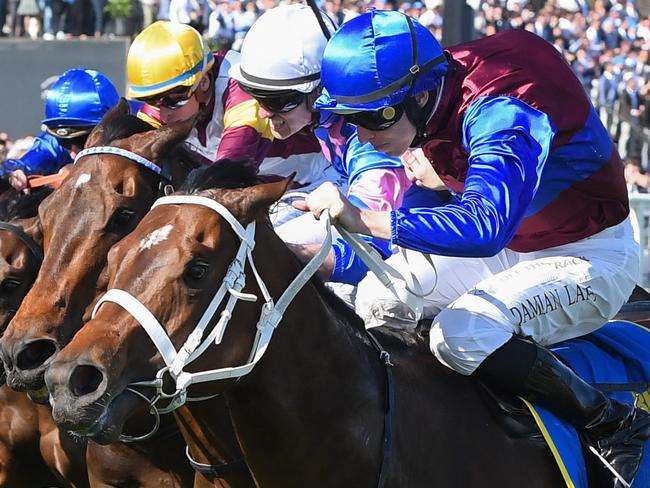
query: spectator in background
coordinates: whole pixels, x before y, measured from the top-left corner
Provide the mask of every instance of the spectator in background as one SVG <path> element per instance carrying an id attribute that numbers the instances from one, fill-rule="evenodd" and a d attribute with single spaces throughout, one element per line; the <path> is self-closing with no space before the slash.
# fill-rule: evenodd
<path id="1" fill-rule="evenodd" d="M 196 29 L 200 29 L 200 17 L 201 13 L 200 6 L 197 0 L 171 0 L 169 7 L 169 20 L 173 22 L 189 25 Z"/>
<path id="2" fill-rule="evenodd" d="M 644 109 L 641 98 L 639 81 L 638 77 L 631 72 L 626 72 L 623 78 L 623 84 L 619 95 L 619 108 L 618 112 L 619 122 L 619 129 L 618 148 L 621 155 L 622 159 L 633 158 L 638 160 L 640 157 L 640 130 L 639 119 Z"/>
<path id="3" fill-rule="evenodd" d="M 0 132 L 0 163 L 4 162 L 7 157 L 7 153 L 8 153 L 12 146 L 12 140 L 6 132 Z"/>
<path id="4" fill-rule="evenodd" d="M 234 33 L 234 41 L 232 45 L 232 50 L 239 51 L 244 38 L 246 34 L 257 18 L 258 14 L 256 4 L 251 0 L 243 2 L 236 0 L 232 4 L 232 22 Z"/>
<path id="5" fill-rule="evenodd" d="M 617 99 L 617 92 L 619 81 L 619 77 L 615 74 L 613 64 L 608 63 L 604 65 L 604 70 L 597 82 L 597 106 L 601 120 L 608 129 L 611 135 L 614 135 L 611 129 L 613 122 L 614 105 Z"/>
<path id="6" fill-rule="evenodd" d="M 208 22 L 208 38 L 216 42 L 219 49 L 230 49 L 234 41 L 234 27 L 229 5 L 225 0 L 210 0 L 209 4 L 211 9 Z"/>

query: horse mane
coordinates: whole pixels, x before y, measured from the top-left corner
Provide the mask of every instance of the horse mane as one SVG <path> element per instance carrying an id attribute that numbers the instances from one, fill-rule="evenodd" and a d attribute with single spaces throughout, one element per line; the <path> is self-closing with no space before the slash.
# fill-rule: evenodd
<path id="1" fill-rule="evenodd" d="M 135 134 L 144 132 L 154 130 L 152 126 L 143 120 L 133 115 L 127 114 L 123 114 L 112 117 L 103 124 L 103 130 L 102 134 L 101 145 L 107 145 L 116 140 L 126 138 Z"/>
<path id="2" fill-rule="evenodd" d="M 43 200 L 53 192 L 53 188 L 46 186 L 36 189 L 32 189 L 30 193 L 26 194 L 13 188 L 7 190 L 0 200 L 0 221 L 9 222 L 13 220 L 34 217 L 38 214 L 38 207 Z"/>
<path id="3" fill-rule="evenodd" d="M 184 193 L 192 195 L 208 189 L 228 189 L 245 188 L 256 184 L 261 183 L 255 162 L 251 160 L 234 160 L 227 158 L 216 160 L 214 164 L 194 170 L 188 176 L 180 191 Z"/>

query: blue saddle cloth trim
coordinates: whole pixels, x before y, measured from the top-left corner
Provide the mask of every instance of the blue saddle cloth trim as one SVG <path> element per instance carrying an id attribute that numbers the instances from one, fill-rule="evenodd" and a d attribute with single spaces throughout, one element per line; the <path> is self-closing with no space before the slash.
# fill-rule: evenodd
<path id="1" fill-rule="evenodd" d="M 586 381 L 607 392 L 611 397 L 623 402 L 636 403 L 643 408 L 650 409 L 650 339 L 650 331 L 634 323 L 622 321 L 611 321 L 595 332 L 586 336 L 554 345 L 550 349 L 571 367 Z M 578 434 L 572 426 L 540 406 L 528 404 L 555 458 L 568 488 L 589 488 L 584 456 Z M 650 446 L 648 441 L 641 467 L 632 486 L 634 488 L 650 488 L 650 456 L 646 453 Z"/>

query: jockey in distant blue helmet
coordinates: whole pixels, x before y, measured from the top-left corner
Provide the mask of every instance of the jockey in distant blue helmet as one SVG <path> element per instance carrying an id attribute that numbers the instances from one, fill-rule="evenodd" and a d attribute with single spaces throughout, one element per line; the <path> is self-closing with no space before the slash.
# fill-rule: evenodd
<path id="1" fill-rule="evenodd" d="M 55 82 L 47 92 L 45 104 L 45 117 L 41 122 L 55 135 L 59 135 L 55 132 L 57 128 L 91 128 L 98 124 L 105 113 L 119 102 L 120 97 L 113 83 L 99 71 L 84 69 L 72 69 L 63 73 Z"/>
<path id="2" fill-rule="evenodd" d="M 432 91 L 440 88 L 448 66 L 448 62 L 439 43 L 424 26 L 407 15 L 390 11 L 371 10 L 366 14 L 350 20 L 335 33 L 326 47 L 321 69 L 322 93 L 315 103 L 315 108 L 339 113 L 374 112 L 363 116 L 372 118 L 378 127 L 387 127 L 397 122 L 404 113 L 417 126 L 421 126 L 420 115 L 427 112 L 416 105 L 413 95 L 426 91 Z M 349 48 L 352 41 L 358 47 L 353 52 Z M 405 51 L 404 46 L 410 46 L 410 51 Z M 432 104 L 436 97 L 429 97 Z"/>
<path id="3" fill-rule="evenodd" d="M 27 175 L 36 174 L 45 175 L 55 173 L 65 165 L 70 164 L 76 152 L 83 148 L 86 140 L 91 131 L 100 121 L 106 112 L 118 103 L 120 99 L 117 89 L 105 75 L 95 70 L 76 68 L 64 72 L 53 84 L 47 92 L 45 103 L 45 116 L 41 123 L 45 126 L 45 132 L 38 136 L 30 150 L 19 159 L 11 159 L 4 162 L 0 170 L 0 177 L 9 179 L 11 184 L 18 189 L 26 189 Z"/>

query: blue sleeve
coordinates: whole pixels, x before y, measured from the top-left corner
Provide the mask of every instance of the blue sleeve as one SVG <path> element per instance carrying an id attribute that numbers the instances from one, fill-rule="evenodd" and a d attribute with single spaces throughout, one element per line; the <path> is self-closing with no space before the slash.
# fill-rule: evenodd
<path id="1" fill-rule="evenodd" d="M 347 243 L 341 237 L 333 242 L 334 260 L 334 265 L 330 281 L 345 283 L 355 285 L 359 283 L 365 276 L 368 272 L 368 268 Z M 391 243 L 388 241 L 367 236 L 361 236 L 364 240 L 379 252 L 385 260 L 391 254 Z M 365 203 L 351 194 L 350 199 L 351 203 L 360 208 L 366 208 Z"/>
<path id="2" fill-rule="evenodd" d="M 463 257 L 486 257 L 495 255 L 510 242 L 537 190 L 541 174 L 550 151 L 555 130 L 547 115 L 514 98 L 506 97 L 482 97 L 473 102 L 466 111 L 462 129 L 463 144 L 469 155 L 469 166 L 464 189 L 459 203 L 437 208 L 398 209 L 391 214 L 391 238 L 393 243 L 406 248 L 434 254 Z"/>
<path id="3" fill-rule="evenodd" d="M 368 272 L 368 268 L 343 239 L 339 238 L 333 243 L 334 259 L 334 268 L 330 280 L 355 285 L 359 283 Z M 456 200 L 456 197 L 445 192 L 438 192 L 425 189 L 412 185 L 404 197 L 405 206 L 425 205 L 431 208 L 445 205 Z M 392 254 L 391 242 L 366 236 L 361 237 L 380 253 L 385 260 Z M 349 200 L 358 207 L 365 207 L 364 203 L 351 195 Z"/>
<path id="4" fill-rule="evenodd" d="M 44 131 L 40 136 L 36 137 L 33 146 L 19 159 L 8 160 L 3 163 L 0 176 L 5 177 L 9 173 L 19 169 L 23 171 L 28 175 L 35 174 L 47 175 L 56 173 L 62 167 L 73 162 L 69 153 L 63 146 L 61 146 L 56 138 Z"/>
<path id="5" fill-rule="evenodd" d="M 344 151 L 343 159 L 348 180 L 348 186 L 352 187 L 355 181 L 364 172 L 371 169 L 396 168 L 402 168 L 403 164 L 400 158 L 391 157 L 383 153 L 378 151 L 369 143 L 361 143 L 358 138 L 357 132 L 355 127 L 345 146 Z"/>

